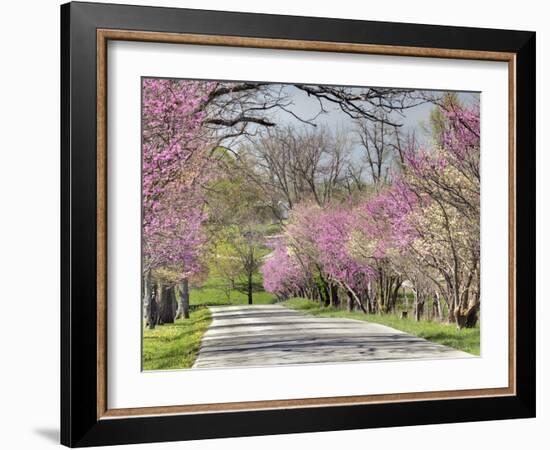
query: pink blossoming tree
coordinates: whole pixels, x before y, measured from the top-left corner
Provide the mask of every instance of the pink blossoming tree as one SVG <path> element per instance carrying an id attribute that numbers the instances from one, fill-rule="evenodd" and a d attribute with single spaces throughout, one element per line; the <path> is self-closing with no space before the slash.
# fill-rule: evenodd
<path id="1" fill-rule="evenodd" d="M 204 169 L 207 163 L 206 144 L 201 127 L 204 116 L 203 108 L 208 96 L 209 85 L 204 83 L 162 79 L 143 79 L 143 100 L 142 121 L 143 130 L 142 153 L 143 243 L 143 259 L 144 293 L 147 322 L 152 328 L 159 316 L 154 312 L 155 305 L 154 292 L 163 303 L 163 286 L 159 286 L 154 290 L 152 284 L 152 273 L 154 269 L 169 268 L 178 275 L 174 283 L 181 280 L 181 299 L 178 314 L 188 318 L 188 278 L 201 270 L 200 256 L 205 240 L 202 225 L 205 219 L 203 186 L 211 172 Z"/>

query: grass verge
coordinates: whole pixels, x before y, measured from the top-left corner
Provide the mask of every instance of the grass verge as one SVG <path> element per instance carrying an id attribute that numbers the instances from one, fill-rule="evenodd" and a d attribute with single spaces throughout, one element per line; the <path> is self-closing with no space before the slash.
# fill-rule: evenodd
<path id="1" fill-rule="evenodd" d="M 164 370 L 190 368 L 194 363 L 198 353 L 202 337 L 212 320 L 210 312 L 207 308 L 201 308 L 191 312 L 189 319 L 185 320 L 183 319 L 175 321 L 175 323 L 156 326 L 155 329 L 145 329 L 143 333 L 143 370 Z"/>
<path id="2" fill-rule="evenodd" d="M 416 321 L 412 319 L 402 319 L 395 315 L 391 314 L 380 315 L 378 314 L 365 314 L 361 312 L 349 312 L 334 308 L 320 306 L 317 302 L 301 298 L 292 298 L 282 303 L 281 305 L 316 316 L 324 317 L 347 318 L 382 324 L 428 340 L 437 343 L 444 345 L 475 355 L 480 355 L 480 329 L 478 324 L 475 328 L 458 330 L 454 325 L 445 324 L 433 321 Z"/>

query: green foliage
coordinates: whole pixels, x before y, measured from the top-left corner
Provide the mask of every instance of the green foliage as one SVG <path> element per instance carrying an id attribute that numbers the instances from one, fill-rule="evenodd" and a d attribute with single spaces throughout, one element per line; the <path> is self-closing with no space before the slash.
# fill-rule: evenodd
<path id="1" fill-rule="evenodd" d="M 189 319 L 184 319 L 178 320 L 173 324 L 160 325 L 151 330 L 149 329 L 144 329 L 143 334 L 143 343 L 142 362 L 143 370 L 163 370 L 191 368 L 194 363 L 198 353 L 202 337 L 206 331 L 212 320 L 210 312 L 207 308 L 201 308 L 191 312 Z"/>
<path id="2" fill-rule="evenodd" d="M 283 224 L 276 222 L 277 223 L 272 223 L 265 226 L 265 235 L 268 236 L 272 236 L 280 234 L 283 230 Z"/>
<path id="3" fill-rule="evenodd" d="M 217 178 L 209 183 L 207 194 L 207 206 L 210 225 L 225 227 L 229 225 L 236 225 L 239 229 L 245 225 L 267 223 L 272 220 L 272 212 L 269 206 L 264 200 L 262 188 L 258 183 L 251 182 L 245 173 L 251 173 L 252 169 L 251 162 L 242 157 L 236 162 L 232 156 L 226 153 L 222 159 L 218 161 L 224 172 L 224 177 Z"/>
<path id="4" fill-rule="evenodd" d="M 212 248 L 207 266 L 208 270 L 208 279 L 202 283 L 193 283 L 191 293 L 191 304 L 238 304 L 247 303 L 248 275 L 252 274 L 253 303 L 272 303 L 273 296 L 264 292 L 261 275 L 258 270 L 262 262 L 262 258 L 272 251 L 264 242 L 263 236 L 273 230 L 272 225 L 258 224 L 253 225 L 252 237 L 246 234 L 240 226 L 234 224 L 221 227 L 213 234 Z"/>
<path id="5" fill-rule="evenodd" d="M 339 309 L 320 306 L 319 303 L 303 298 L 293 298 L 283 302 L 283 306 L 302 311 L 317 316 L 325 317 L 346 318 L 382 324 L 428 340 L 433 342 L 451 347 L 471 354 L 480 355 L 480 331 L 479 324 L 474 328 L 469 328 L 457 329 L 456 326 L 442 323 L 422 320 L 418 322 L 411 318 L 403 319 L 393 314 L 365 314 L 361 312 L 349 312 Z"/>

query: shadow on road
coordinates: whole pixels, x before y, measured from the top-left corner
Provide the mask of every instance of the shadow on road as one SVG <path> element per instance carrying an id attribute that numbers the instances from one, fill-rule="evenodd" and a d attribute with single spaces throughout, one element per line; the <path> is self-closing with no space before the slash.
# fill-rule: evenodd
<path id="1" fill-rule="evenodd" d="M 322 363 L 385 360 L 457 358 L 469 357 L 470 355 L 408 334 L 383 325 L 342 318 L 323 318 L 310 316 L 276 305 L 254 305 L 248 306 L 211 307 L 213 321 L 203 338 L 200 351 L 194 367 L 227 367 Z"/>

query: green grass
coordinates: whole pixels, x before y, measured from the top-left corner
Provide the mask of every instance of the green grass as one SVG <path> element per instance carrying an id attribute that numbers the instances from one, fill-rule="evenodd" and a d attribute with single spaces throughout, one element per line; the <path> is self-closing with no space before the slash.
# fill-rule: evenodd
<path id="1" fill-rule="evenodd" d="M 190 304 L 196 307 L 191 309 L 189 320 L 178 320 L 173 324 L 157 325 L 154 330 L 144 329 L 143 336 L 143 370 L 163 370 L 191 368 L 197 356 L 202 338 L 212 320 L 210 312 L 205 306 L 247 304 L 246 284 L 242 283 L 236 283 L 236 289 L 229 289 L 227 282 L 224 278 L 211 274 L 208 279 L 199 285 L 190 287 Z M 261 275 L 256 274 L 253 279 L 253 304 L 275 304 L 276 298 L 263 290 Z"/>
<path id="2" fill-rule="evenodd" d="M 475 328 L 458 330 L 454 325 L 440 323 L 433 321 L 417 321 L 409 318 L 403 319 L 393 314 L 377 315 L 379 314 L 365 314 L 361 312 L 350 312 L 334 308 L 320 306 L 318 302 L 313 301 L 301 298 L 293 298 L 282 303 L 281 305 L 316 316 L 327 317 L 347 318 L 377 323 L 389 326 L 416 336 L 475 355 L 480 355 L 480 329 L 478 324 Z"/>
<path id="3" fill-rule="evenodd" d="M 173 324 L 168 324 L 156 326 L 153 330 L 145 329 L 143 333 L 143 370 L 163 370 L 189 368 L 193 365 L 199 350 L 201 339 L 212 320 L 210 312 L 207 308 L 201 308 L 190 312 L 190 318 L 186 320 L 178 320 Z"/>
<path id="4" fill-rule="evenodd" d="M 236 283 L 235 289 L 230 289 L 226 280 L 211 274 L 205 282 L 200 285 L 191 287 L 190 292 L 190 305 L 228 305 L 247 304 L 248 300 L 247 296 L 245 283 Z M 253 279 L 253 304 L 273 304 L 276 300 L 274 296 L 264 291 L 260 275 L 256 274 Z"/>

